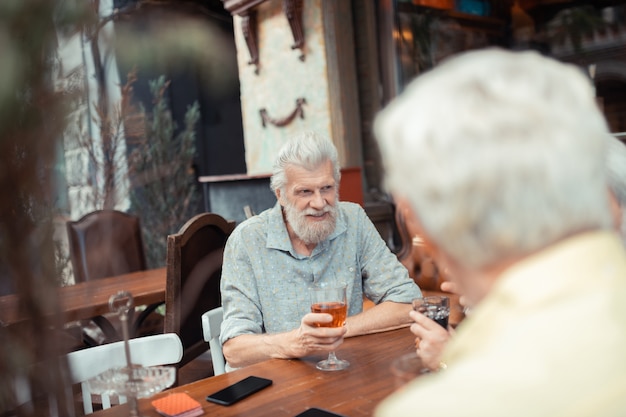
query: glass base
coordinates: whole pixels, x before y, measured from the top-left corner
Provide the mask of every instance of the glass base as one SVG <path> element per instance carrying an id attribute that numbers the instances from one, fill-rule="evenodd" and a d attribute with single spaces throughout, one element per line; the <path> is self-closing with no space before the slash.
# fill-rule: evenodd
<path id="1" fill-rule="evenodd" d="M 345 369 L 349 367 L 350 363 L 346 360 L 334 359 L 327 359 L 317 363 L 316 366 L 317 369 L 325 371 L 337 371 Z"/>

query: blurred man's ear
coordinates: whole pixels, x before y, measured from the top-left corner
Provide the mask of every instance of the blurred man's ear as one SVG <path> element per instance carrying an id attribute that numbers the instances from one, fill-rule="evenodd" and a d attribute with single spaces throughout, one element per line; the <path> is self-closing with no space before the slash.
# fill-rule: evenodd
<path id="1" fill-rule="evenodd" d="M 619 203 L 618 200 L 612 190 L 608 190 L 610 208 L 614 226 L 619 233 L 621 231 L 622 215 L 622 208 Z"/>
<path id="2" fill-rule="evenodd" d="M 418 237 L 422 240 L 422 245 L 426 251 L 432 255 L 432 253 L 435 249 L 431 241 L 430 236 L 427 235 L 424 230 L 419 219 L 412 208 L 409 201 L 405 198 L 397 196 L 393 196 L 396 203 L 396 209 L 402 212 L 405 220 L 407 230 L 411 238 Z"/>
<path id="3" fill-rule="evenodd" d="M 618 232 L 622 229 L 622 208 L 619 204 L 617 198 L 613 192 L 613 191 L 609 190 L 609 205 L 611 209 L 611 217 L 613 217 L 613 224 Z"/>

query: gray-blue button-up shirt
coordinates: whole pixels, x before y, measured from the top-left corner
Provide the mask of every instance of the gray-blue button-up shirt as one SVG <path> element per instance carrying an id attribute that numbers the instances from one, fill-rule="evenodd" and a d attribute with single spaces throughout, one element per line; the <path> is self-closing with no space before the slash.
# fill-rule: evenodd
<path id="1" fill-rule="evenodd" d="M 385 301 L 408 303 L 421 296 L 421 291 L 409 276 L 406 269 L 389 249 L 360 205 L 339 201 L 336 228 L 329 238 L 316 246 L 309 257 L 294 252 L 279 204 L 241 223 L 234 231 L 226 244 L 221 282 L 221 292 L 224 315 L 220 336 L 221 343 L 243 334 L 275 333 L 287 331 L 299 327 L 302 317 L 310 311 L 310 301 L 308 289 L 312 284 L 323 282 L 343 282 L 347 285 L 348 315 L 354 315 L 362 311 L 364 294 L 376 304 Z"/>

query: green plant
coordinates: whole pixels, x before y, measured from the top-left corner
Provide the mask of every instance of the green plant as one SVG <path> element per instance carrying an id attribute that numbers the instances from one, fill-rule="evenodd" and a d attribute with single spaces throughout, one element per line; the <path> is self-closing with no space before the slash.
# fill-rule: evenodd
<path id="1" fill-rule="evenodd" d="M 606 28 L 607 24 L 602 17 L 600 10 L 590 5 L 573 7 L 560 11 L 555 18 L 550 22 L 549 27 L 548 36 L 551 42 L 558 43 L 570 42 L 575 52 L 579 53 L 582 52 L 582 42 L 585 36 L 590 36 L 596 31 Z"/>
<path id="2" fill-rule="evenodd" d="M 184 128 L 176 135 L 177 128 L 165 97 L 165 92 L 169 85 L 164 76 L 149 82 L 154 104 L 152 112 L 145 119 L 145 136 L 131 153 L 130 168 L 132 183 L 131 200 L 132 210 L 140 215 L 142 225 L 148 264 L 152 267 L 164 265 L 167 245 L 166 236 L 176 232 L 193 215 L 199 199 L 193 166 L 193 161 L 195 154 L 195 127 L 200 117 L 199 106 L 197 101 L 186 110 Z"/>
<path id="3" fill-rule="evenodd" d="M 416 62 L 418 74 L 426 71 L 432 69 L 435 63 L 433 56 L 434 53 L 432 49 L 432 30 L 435 20 L 431 13 L 422 13 L 424 14 L 412 15 L 410 17 L 410 27 L 412 34 L 412 44 L 410 48 L 413 52 L 413 61 Z"/>
<path id="4" fill-rule="evenodd" d="M 133 85 L 137 79 L 136 70 L 132 69 L 127 75 L 127 81 L 121 88 L 121 101 L 113 105 L 109 105 L 108 100 L 97 99 L 92 103 L 95 113 L 91 118 L 92 125 L 98 133 L 92 134 L 90 129 L 86 126 L 82 110 L 86 95 L 81 90 L 81 94 L 76 94 L 73 103 L 73 110 L 70 114 L 70 124 L 74 123 L 77 128 L 73 130 L 72 138 L 87 157 L 90 171 L 89 180 L 91 192 L 85 196 L 85 200 L 79 202 L 84 209 L 115 209 L 127 195 L 126 185 L 128 174 L 126 166 L 126 152 L 127 142 L 140 141 L 144 129 L 137 129 L 137 118 L 142 122 L 141 116 L 132 105 Z"/>

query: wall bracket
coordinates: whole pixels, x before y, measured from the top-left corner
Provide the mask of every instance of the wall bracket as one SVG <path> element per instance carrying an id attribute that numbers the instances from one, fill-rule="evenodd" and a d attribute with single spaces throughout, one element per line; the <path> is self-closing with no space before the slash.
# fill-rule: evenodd
<path id="1" fill-rule="evenodd" d="M 264 129 L 268 123 L 278 127 L 283 127 L 291 123 L 298 116 L 302 119 L 304 119 L 303 105 L 306 104 L 306 99 L 304 97 L 296 99 L 296 107 L 290 114 L 285 117 L 281 118 L 271 118 L 265 108 L 260 109 L 259 111 Z"/>
<path id="2" fill-rule="evenodd" d="M 241 29 L 249 51 L 250 55 L 249 65 L 255 65 L 255 74 L 259 74 L 258 26 L 257 17 L 257 11 L 253 8 L 268 0 L 222 0 L 224 6 L 233 16 L 237 15 L 241 17 Z M 299 58 L 302 62 L 305 59 L 304 50 L 305 41 L 304 40 L 303 19 L 302 15 L 303 9 L 303 0 L 283 0 L 283 11 L 288 21 L 293 36 L 294 42 L 290 49 L 300 49 L 301 53 Z"/>

